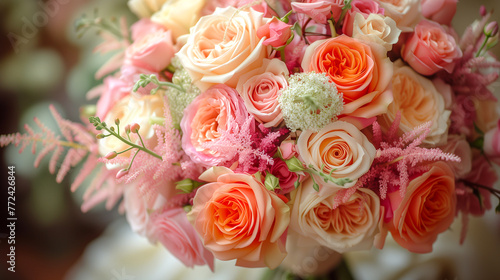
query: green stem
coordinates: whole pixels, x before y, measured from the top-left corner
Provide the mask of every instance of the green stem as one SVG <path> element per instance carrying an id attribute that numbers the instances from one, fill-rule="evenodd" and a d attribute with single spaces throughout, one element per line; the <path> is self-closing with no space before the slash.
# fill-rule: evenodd
<path id="1" fill-rule="evenodd" d="M 145 147 L 143 141 L 142 143 L 142 139 L 138 133 L 140 139 L 143 146 L 140 146 L 131 142 L 119 135 L 112 131 L 106 127 L 104 127 L 105 130 L 112 134 L 120 140 L 130 146 L 136 148 L 149 154 L 161 160 L 162 160 L 162 157 L 161 156 L 146 148 Z"/>
<path id="2" fill-rule="evenodd" d="M 483 42 L 483 43 L 478 51 L 475 56 L 475 57 L 479 57 L 483 49 L 486 45 L 488 40 L 489 40 L 490 36 L 486 35 L 484 36 L 486 36 L 484 41 Z"/>

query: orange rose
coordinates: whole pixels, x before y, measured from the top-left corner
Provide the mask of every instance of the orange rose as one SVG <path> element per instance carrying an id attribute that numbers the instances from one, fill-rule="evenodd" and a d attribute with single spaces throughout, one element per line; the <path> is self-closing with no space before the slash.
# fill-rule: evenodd
<path id="1" fill-rule="evenodd" d="M 274 270 L 286 256 L 285 241 L 282 237 L 286 230 L 290 220 L 289 207 L 273 192 L 268 191 L 263 184 L 250 175 L 233 173 L 230 169 L 223 167 L 214 167 L 201 174 L 200 180 L 211 182 L 199 188 L 194 198 L 192 211 L 188 214 L 188 218 L 202 239 L 205 247 L 214 253 L 215 257 L 222 260 L 236 259 L 236 265 L 247 267 L 258 267 L 267 266 Z"/>
<path id="2" fill-rule="evenodd" d="M 371 118 L 386 112 L 387 107 L 392 101 L 392 93 L 387 90 L 389 84 L 393 73 L 392 64 L 386 54 L 387 52 L 384 47 L 370 42 L 364 42 L 342 35 L 341 36 L 329 39 L 317 41 L 312 44 L 307 48 L 301 65 L 305 72 L 311 72 L 326 73 L 330 79 L 337 87 L 338 91 L 342 93 L 345 102 L 342 114 L 354 117 L 367 118 Z"/>
<path id="3" fill-rule="evenodd" d="M 432 246 L 436 239 L 438 234 L 448 229 L 454 219 L 456 203 L 455 186 L 455 181 L 453 171 L 443 162 L 436 162 L 429 171 L 414 179 L 409 183 L 404 198 L 401 198 L 399 191 L 393 192 L 389 196 L 394 213 L 393 220 L 389 225 L 389 229 L 394 239 L 398 244 L 412 252 L 417 253 L 428 253 L 432 251 Z"/>

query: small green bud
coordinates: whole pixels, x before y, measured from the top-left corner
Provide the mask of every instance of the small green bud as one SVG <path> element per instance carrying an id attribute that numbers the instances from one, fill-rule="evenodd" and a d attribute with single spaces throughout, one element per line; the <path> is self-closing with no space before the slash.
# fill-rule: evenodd
<path id="1" fill-rule="evenodd" d="M 100 133 L 102 134 L 97 134 L 96 137 L 97 139 L 101 139 L 105 138 L 104 134 Z"/>
<path id="2" fill-rule="evenodd" d="M 96 128 L 96 130 L 102 130 L 103 129 L 102 125 L 98 125 L 94 128 Z"/>
<path id="3" fill-rule="evenodd" d="M 116 125 L 120 125 L 120 120 L 121 119 L 117 118 L 116 117 L 115 122 Z"/>
<path id="4" fill-rule="evenodd" d="M 183 208 L 186 213 L 187 213 L 191 211 L 193 206 L 191 205 L 184 205 Z"/>
<path id="5" fill-rule="evenodd" d="M 114 132 L 115 130 L 115 128 L 114 127 L 110 127 L 110 130 Z"/>
<path id="6" fill-rule="evenodd" d="M 314 190 L 319 191 L 319 186 L 314 180 L 313 185 Z"/>
<path id="7" fill-rule="evenodd" d="M 294 156 L 294 157 L 291 158 L 285 161 L 289 170 L 292 172 L 297 172 L 305 170 L 305 169 L 302 163 L 299 159 Z"/>
<path id="8" fill-rule="evenodd" d="M 181 191 L 184 193 L 191 193 L 194 189 L 193 180 L 189 179 L 183 179 L 185 180 L 178 181 L 175 183 L 176 187 L 175 187 L 176 189 Z"/>

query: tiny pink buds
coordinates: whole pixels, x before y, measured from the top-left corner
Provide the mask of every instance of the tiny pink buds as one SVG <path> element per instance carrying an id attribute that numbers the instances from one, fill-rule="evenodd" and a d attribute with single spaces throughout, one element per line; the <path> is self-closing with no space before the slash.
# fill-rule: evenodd
<path id="1" fill-rule="evenodd" d="M 128 174 L 129 170 L 127 169 L 121 169 L 116 175 L 116 179 L 119 179 Z"/>
<path id="2" fill-rule="evenodd" d="M 117 117 L 115 120 L 115 124 L 118 125 L 120 124 L 120 121 Z"/>
<path id="3" fill-rule="evenodd" d="M 480 14 L 482 17 L 486 16 L 487 12 L 487 11 L 484 5 L 481 5 L 480 8 Z"/>
<path id="4" fill-rule="evenodd" d="M 484 34 L 489 37 L 491 37 L 495 36 L 498 32 L 499 26 L 498 27 L 498 22 L 494 21 L 485 26 L 484 30 Z"/>
<path id="5" fill-rule="evenodd" d="M 110 152 L 107 154 L 105 156 L 106 159 L 110 160 L 116 157 L 117 155 L 118 154 L 114 151 Z"/>
<path id="6" fill-rule="evenodd" d="M 130 130 L 130 126 L 128 123 L 125 127 L 125 130 L 127 134 L 130 133 L 131 129 Z"/>
<path id="7" fill-rule="evenodd" d="M 130 126 L 130 130 L 134 133 L 138 133 L 139 129 L 140 129 L 140 125 L 136 123 L 134 123 Z"/>

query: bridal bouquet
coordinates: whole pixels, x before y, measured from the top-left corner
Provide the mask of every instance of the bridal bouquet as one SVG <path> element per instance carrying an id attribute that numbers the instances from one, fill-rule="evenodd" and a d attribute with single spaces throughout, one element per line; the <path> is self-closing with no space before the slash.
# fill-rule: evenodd
<path id="1" fill-rule="evenodd" d="M 283 264 L 299 274 L 315 273 L 301 269 L 300 261 L 313 256 L 318 262 L 333 263 L 333 254 L 382 247 L 389 233 L 400 246 L 412 252 L 430 253 L 438 235 L 447 230 L 455 218 L 461 217 L 463 228 L 460 243 L 464 241 L 469 215 L 480 216 L 493 207 L 491 196 L 500 197 L 500 191 L 492 186 L 498 181 L 494 166 L 500 163 L 500 126 L 493 86 L 499 75 L 500 63 L 489 51 L 498 41 L 498 23 L 490 20 L 491 14 L 482 6 L 477 19 L 459 37 L 450 25 L 458 0 L 309 0 L 298 2 L 283 0 L 258 1 L 244 0 L 128 0 L 129 7 L 140 19 L 132 25 L 99 17 L 83 17 L 75 24 L 79 32 L 99 27 L 104 41 L 95 51 L 116 53 L 95 75 L 104 82 L 87 94 L 96 104 L 81 109 L 82 124 L 64 120 L 54 109 L 50 108 L 61 129 L 61 135 L 54 133 L 36 119 L 40 132 L 26 125 L 26 132 L 0 136 L 0 143 L 19 145 L 21 150 L 32 144 L 36 164 L 52 153 L 49 168 L 60 182 L 71 168 L 82 163 L 72 187 L 75 191 L 86 178 L 92 178 L 84 196 L 82 212 L 104 202 L 109 210 L 116 205 L 125 215 L 132 229 L 155 243 L 159 242 L 187 266 L 207 265 L 214 270 L 214 259 L 235 261 L 238 266 L 275 268 Z M 37 153 L 36 143 L 44 147 Z M 317 267 L 329 270 L 328 264 Z"/>

